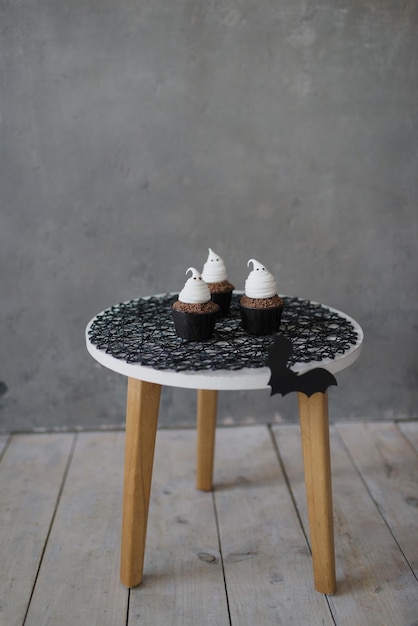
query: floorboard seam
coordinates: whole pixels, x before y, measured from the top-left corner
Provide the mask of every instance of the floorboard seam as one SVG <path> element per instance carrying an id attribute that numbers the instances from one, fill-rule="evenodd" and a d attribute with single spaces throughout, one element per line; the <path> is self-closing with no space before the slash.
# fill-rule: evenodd
<path id="1" fill-rule="evenodd" d="M 5 445 L 4 446 L 0 454 L 0 462 L 1 462 L 5 455 L 6 451 L 10 445 L 11 442 L 13 438 L 13 435 L 9 435 Z"/>
<path id="2" fill-rule="evenodd" d="M 412 566 L 404 552 L 402 548 L 390 526 L 379 504 L 374 497 L 368 485 L 361 472 L 344 441 L 342 436 L 338 430 L 339 429 L 335 429 L 336 434 L 352 465 L 358 475 L 368 494 L 375 507 L 393 539 L 396 544 L 406 563 L 410 569 L 414 577 L 418 583 L 418 578 Z"/>
<path id="3" fill-rule="evenodd" d="M 287 487 L 296 513 L 298 520 L 312 559 L 312 553 L 308 535 L 303 524 L 303 521 L 298 509 L 296 501 L 291 485 L 282 457 L 281 457 L 277 442 L 273 432 L 272 424 L 268 424 L 268 429 L 277 458 Z M 327 604 L 331 619 L 335 626 L 338 626 L 335 617 L 330 598 L 326 595 L 323 595 Z"/>
<path id="4" fill-rule="evenodd" d="M 230 608 L 228 592 L 225 570 L 223 555 L 222 550 L 222 546 L 220 534 L 220 530 L 218 517 L 216 504 L 215 491 L 212 491 L 212 499 L 214 511 L 215 521 L 218 539 L 218 544 L 224 584 L 227 609 L 228 614 L 229 626 L 232 626 L 232 624 Z"/>
<path id="5" fill-rule="evenodd" d="M 42 564 L 54 523 L 61 498 L 66 483 L 76 444 L 78 438 L 78 434 L 74 434 L 72 443 L 63 475 L 60 487 L 51 519 L 40 558 L 38 566 L 29 598 L 26 610 L 22 624 L 22 626 L 25 626 L 27 618 L 36 586 Z"/>

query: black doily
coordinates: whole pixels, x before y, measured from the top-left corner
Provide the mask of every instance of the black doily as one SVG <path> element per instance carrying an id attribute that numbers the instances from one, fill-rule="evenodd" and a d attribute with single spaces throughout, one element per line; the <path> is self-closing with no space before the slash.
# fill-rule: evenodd
<path id="1" fill-rule="evenodd" d="M 213 337 L 203 342 L 189 342 L 176 336 L 171 313 L 171 306 L 178 296 L 170 294 L 135 300 L 112 307 L 96 317 L 89 330 L 89 339 L 92 344 L 116 358 L 154 368 L 179 371 L 226 370 L 264 367 L 273 336 L 250 336 L 241 328 L 238 304 L 241 294 L 233 293 L 230 316 L 217 320 Z M 352 322 L 319 304 L 298 298 L 285 297 L 282 318 L 279 332 L 290 339 L 293 345 L 293 354 L 289 363 L 320 361 L 326 358 L 333 358 L 344 353 L 357 343 L 357 335 Z"/>

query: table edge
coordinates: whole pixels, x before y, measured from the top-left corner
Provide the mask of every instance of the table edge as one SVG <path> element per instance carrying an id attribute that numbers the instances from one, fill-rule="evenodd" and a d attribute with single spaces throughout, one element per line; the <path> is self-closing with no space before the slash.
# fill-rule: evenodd
<path id="1" fill-rule="evenodd" d="M 166 386 L 193 389 L 231 390 L 252 390 L 269 388 L 270 371 L 269 367 L 253 368 L 242 368 L 238 370 L 220 370 L 179 372 L 172 370 L 160 370 L 137 363 L 130 363 L 112 356 L 90 342 L 88 334 L 90 327 L 96 318 L 111 307 L 95 315 L 88 323 L 85 330 L 86 346 L 89 353 L 95 360 L 103 366 L 119 374 L 136 379 Z M 340 315 L 352 323 L 358 336 L 358 342 L 344 354 L 333 359 L 326 359 L 319 362 L 315 361 L 308 363 L 297 363 L 290 368 L 300 374 L 316 368 L 322 368 L 334 374 L 352 365 L 360 357 L 364 335 L 363 330 L 356 320 L 338 309 L 310 300 L 314 304 L 319 304 Z M 147 296 L 140 299 L 152 298 L 158 296 Z"/>

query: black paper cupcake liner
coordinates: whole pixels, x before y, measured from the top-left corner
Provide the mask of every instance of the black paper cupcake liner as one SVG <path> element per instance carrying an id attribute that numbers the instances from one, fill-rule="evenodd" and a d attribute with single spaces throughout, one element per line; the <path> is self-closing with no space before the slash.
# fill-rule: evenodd
<path id="1" fill-rule="evenodd" d="M 283 308 L 283 306 L 272 308 L 258 309 L 250 308 L 239 305 L 242 326 L 246 332 L 252 335 L 269 335 L 278 331 L 280 324 Z"/>
<path id="2" fill-rule="evenodd" d="M 207 313 L 191 313 L 172 309 L 172 312 L 174 324 L 177 335 L 182 338 L 191 341 L 203 341 L 210 338 L 213 333 L 218 312 L 218 311 Z"/>
<path id="3" fill-rule="evenodd" d="M 232 290 L 227 292 L 211 292 L 211 300 L 218 305 L 220 309 L 218 313 L 218 317 L 224 317 L 228 315 L 230 311 L 230 308 L 232 296 Z"/>

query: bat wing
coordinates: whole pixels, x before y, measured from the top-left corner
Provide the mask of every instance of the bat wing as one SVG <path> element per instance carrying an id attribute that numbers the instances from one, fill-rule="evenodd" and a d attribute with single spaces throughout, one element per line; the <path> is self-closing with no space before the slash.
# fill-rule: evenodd
<path id="1" fill-rule="evenodd" d="M 272 345 L 269 350 L 266 365 L 271 369 L 271 374 L 268 384 L 271 388 L 271 396 L 279 393 L 283 396 L 291 392 L 296 391 L 303 393 L 309 397 L 317 392 L 325 393 L 329 386 L 338 384 L 335 377 L 329 372 L 323 368 L 316 368 L 309 371 L 304 374 L 299 375 L 287 367 L 287 363 L 292 353 L 292 345 L 289 339 L 277 334 Z"/>
<path id="2" fill-rule="evenodd" d="M 279 393 L 283 396 L 294 391 L 297 391 L 298 379 L 299 377 L 293 372 L 289 369 L 288 369 L 278 375 L 277 376 L 277 372 L 272 373 L 268 383 L 271 387 L 271 395 L 279 394 Z"/>
<path id="3" fill-rule="evenodd" d="M 297 386 L 297 390 L 309 397 L 315 393 L 320 392 L 325 393 L 329 386 L 336 385 L 338 384 L 334 376 L 324 368 L 316 368 L 296 377 L 298 378 Z"/>

